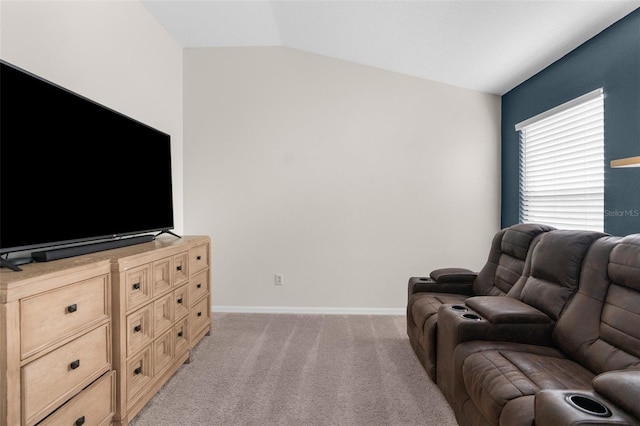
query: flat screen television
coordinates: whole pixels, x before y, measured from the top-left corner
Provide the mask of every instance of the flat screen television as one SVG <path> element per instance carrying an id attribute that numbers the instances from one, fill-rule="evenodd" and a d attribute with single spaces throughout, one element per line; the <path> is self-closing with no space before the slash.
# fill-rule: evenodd
<path id="1" fill-rule="evenodd" d="M 174 228 L 173 211 L 170 135 L 142 123 L 4 61 L 0 60 L 0 254 L 6 259 L 11 252 L 22 252 L 39 248 L 118 239 L 139 234 L 168 231 Z"/>

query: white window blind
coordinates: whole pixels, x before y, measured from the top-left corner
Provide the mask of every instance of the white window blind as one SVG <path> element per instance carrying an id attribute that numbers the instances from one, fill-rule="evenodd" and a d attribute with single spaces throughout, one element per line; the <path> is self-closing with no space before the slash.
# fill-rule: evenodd
<path id="1" fill-rule="evenodd" d="M 520 132 L 520 223 L 543 223 L 562 229 L 581 229 L 603 231 L 604 227 L 604 103 L 603 90 L 599 89 L 516 125 L 516 130 Z"/>

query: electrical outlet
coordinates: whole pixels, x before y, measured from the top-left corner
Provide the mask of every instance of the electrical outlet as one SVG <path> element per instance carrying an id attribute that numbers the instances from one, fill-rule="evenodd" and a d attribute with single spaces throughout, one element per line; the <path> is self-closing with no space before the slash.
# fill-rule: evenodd
<path id="1" fill-rule="evenodd" d="M 278 286 L 283 286 L 283 280 L 284 282 L 283 274 L 276 274 L 275 277 L 275 285 Z"/>

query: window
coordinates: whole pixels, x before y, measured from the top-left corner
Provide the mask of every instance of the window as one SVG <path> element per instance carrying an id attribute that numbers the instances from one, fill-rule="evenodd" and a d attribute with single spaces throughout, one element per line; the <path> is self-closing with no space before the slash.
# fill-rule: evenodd
<path id="1" fill-rule="evenodd" d="M 516 125 L 516 130 L 520 132 L 520 222 L 530 222 L 543 223 L 562 229 L 581 229 L 603 231 L 604 227 L 604 98 L 602 88 L 589 93 L 522 122 Z"/>

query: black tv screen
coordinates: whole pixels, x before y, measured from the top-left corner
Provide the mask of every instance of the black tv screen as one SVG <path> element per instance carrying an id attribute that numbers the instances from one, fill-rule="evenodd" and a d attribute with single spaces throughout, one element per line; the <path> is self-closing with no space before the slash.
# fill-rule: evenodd
<path id="1" fill-rule="evenodd" d="M 0 254 L 85 241 L 112 239 L 130 235 L 173 229 L 173 211 L 170 136 L 162 132 L 34 75 L 4 61 L 0 61 Z"/>

